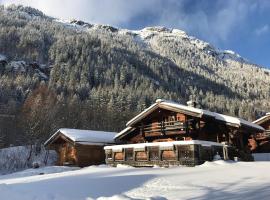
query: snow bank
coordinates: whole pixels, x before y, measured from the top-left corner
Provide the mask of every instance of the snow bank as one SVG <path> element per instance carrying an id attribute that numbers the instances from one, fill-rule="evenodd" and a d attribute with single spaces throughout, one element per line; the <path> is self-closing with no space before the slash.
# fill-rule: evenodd
<path id="1" fill-rule="evenodd" d="M 0 174 L 5 174 L 14 172 L 29 168 L 31 168 L 34 162 L 38 163 L 41 167 L 47 165 L 54 165 L 56 161 L 57 157 L 56 152 L 54 151 L 49 151 L 48 157 L 47 159 L 47 163 L 44 162 L 46 158 L 46 151 L 44 147 L 41 147 L 40 151 L 38 152 L 33 150 L 32 154 L 31 155 L 29 159 L 29 157 L 31 149 L 30 146 L 16 146 L 18 147 L 13 147 L 2 149 L 0 149 Z"/>
<path id="2" fill-rule="evenodd" d="M 67 171 L 77 170 L 81 168 L 77 167 L 73 167 L 61 166 L 46 166 L 48 167 L 43 167 L 35 169 L 27 169 L 23 171 L 13 173 L 5 175 L 0 176 L 0 179 L 9 179 L 13 178 L 26 177 L 40 175 L 50 174 L 66 172 Z"/>
<path id="3" fill-rule="evenodd" d="M 108 197 L 100 197 L 96 200 L 141 200 L 143 199 L 131 198 L 125 195 L 114 195 L 116 196 Z M 146 200 L 167 200 L 166 198 L 157 196 L 158 197 L 152 197 L 144 199 Z M 87 198 L 87 200 L 94 200 L 91 198 Z"/>
<path id="4" fill-rule="evenodd" d="M 213 162 L 207 161 L 203 164 L 195 167 L 212 167 L 222 165 L 229 165 L 236 164 L 237 162 L 229 160 L 226 161 L 222 160 L 217 160 Z"/>

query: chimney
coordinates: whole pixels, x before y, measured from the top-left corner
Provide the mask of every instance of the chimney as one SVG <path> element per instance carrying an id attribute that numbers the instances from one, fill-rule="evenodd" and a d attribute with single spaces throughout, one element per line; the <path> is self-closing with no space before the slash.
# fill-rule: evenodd
<path id="1" fill-rule="evenodd" d="M 193 107 L 196 108 L 197 107 L 197 103 L 195 101 L 191 100 L 189 100 L 188 102 L 187 100 L 187 104 L 189 107 Z"/>

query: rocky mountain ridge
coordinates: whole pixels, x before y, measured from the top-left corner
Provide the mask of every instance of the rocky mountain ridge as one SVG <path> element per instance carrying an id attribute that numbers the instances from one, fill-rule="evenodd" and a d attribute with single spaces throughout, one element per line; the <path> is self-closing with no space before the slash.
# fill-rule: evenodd
<path id="1" fill-rule="evenodd" d="M 225 61 L 231 60 L 239 62 L 253 64 L 246 59 L 242 57 L 238 54 L 231 50 L 223 50 L 217 49 L 209 43 L 199 39 L 193 36 L 189 36 L 185 31 L 178 29 L 164 27 L 162 26 L 146 27 L 140 30 L 134 30 L 122 29 L 111 26 L 110 25 L 92 24 L 79 20 L 74 19 L 69 22 L 60 20 L 56 20 L 65 24 L 73 25 L 77 28 L 82 28 L 86 31 L 90 29 L 101 29 L 115 33 L 118 33 L 124 35 L 130 35 L 134 37 L 134 40 L 138 42 L 149 43 L 149 40 L 154 37 L 160 37 L 173 38 L 176 40 L 180 38 L 193 45 L 197 48 L 204 51 L 210 55 L 216 56 L 222 60 Z"/>

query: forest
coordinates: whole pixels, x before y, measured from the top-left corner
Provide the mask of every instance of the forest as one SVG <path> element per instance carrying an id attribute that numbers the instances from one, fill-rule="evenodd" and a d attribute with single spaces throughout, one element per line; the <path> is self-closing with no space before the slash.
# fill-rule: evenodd
<path id="1" fill-rule="evenodd" d="M 25 144 L 40 144 L 58 129 L 62 127 L 111 131 L 120 131 L 128 120 L 154 102 L 158 98 L 168 99 L 185 104 L 191 99 L 199 103 L 200 107 L 206 109 L 244 118 L 251 121 L 266 113 L 270 110 L 270 77 L 269 70 L 243 60 L 224 59 L 211 47 L 200 48 L 189 39 L 160 29 L 146 29 L 147 33 L 152 33 L 142 40 L 138 40 L 139 36 L 132 32 L 125 32 L 113 27 L 102 25 L 93 25 L 74 20 L 69 23 L 65 23 L 44 14 L 40 11 L 33 8 L 20 6 L 0 7 L 0 147 Z"/>

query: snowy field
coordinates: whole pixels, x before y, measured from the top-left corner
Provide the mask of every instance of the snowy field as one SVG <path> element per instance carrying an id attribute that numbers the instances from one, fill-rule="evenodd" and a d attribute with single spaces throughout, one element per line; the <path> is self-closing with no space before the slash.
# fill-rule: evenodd
<path id="1" fill-rule="evenodd" d="M 119 166 L 115 168 L 104 166 L 89 167 L 81 169 L 64 167 L 48 167 L 37 169 L 31 169 L 19 172 L 13 174 L 0 176 L 0 194 L 1 200 L 90 200 L 94 199 L 103 200 L 140 200 L 144 199 L 153 200 L 163 200 L 170 199 L 174 200 L 187 199 L 199 200 L 206 199 L 213 199 L 217 200 L 234 199 L 238 200 L 265 199 L 270 199 L 270 162 L 240 162 L 236 163 L 232 162 L 216 161 L 214 162 L 208 162 L 200 166 L 194 167 L 146 168 L 135 168 L 123 166 Z"/>

